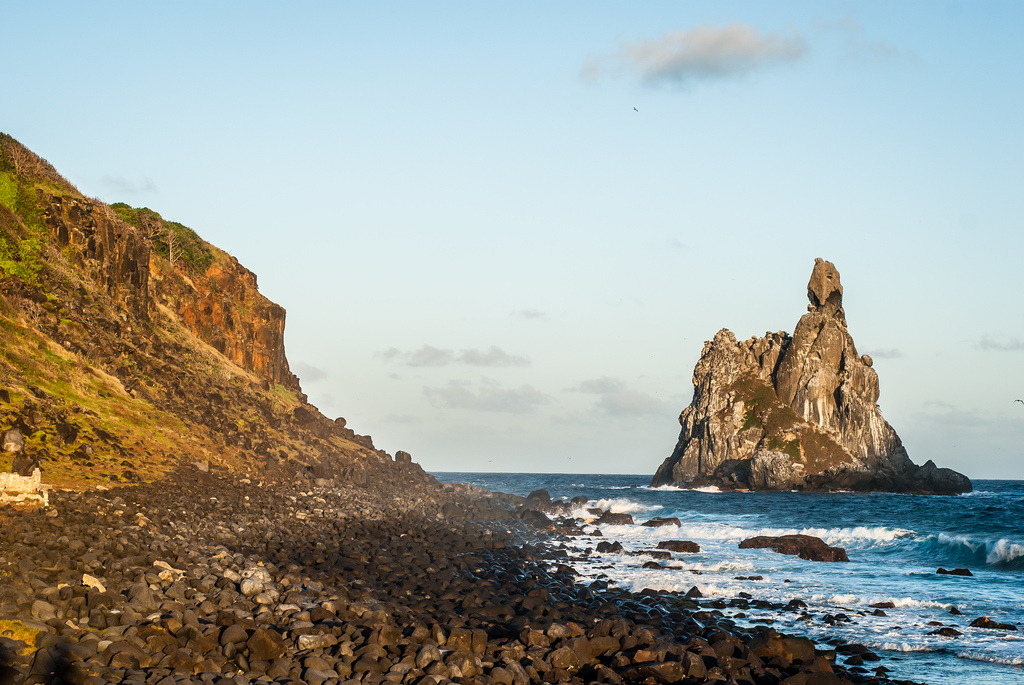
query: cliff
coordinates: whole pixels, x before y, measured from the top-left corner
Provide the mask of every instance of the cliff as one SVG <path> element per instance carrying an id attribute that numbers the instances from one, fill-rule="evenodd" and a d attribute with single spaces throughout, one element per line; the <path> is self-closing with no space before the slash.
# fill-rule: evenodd
<path id="1" fill-rule="evenodd" d="M 818 258 L 807 287 L 808 312 L 801 317 L 792 335 L 780 331 L 738 342 L 732 332 L 722 329 L 705 347 L 693 373 L 694 393 L 692 402 L 680 415 L 682 430 L 673 454 L 661 464 L 651 484 L 718 485 L 725 488 L 827 490 L 875 490 L 951 494 L 971 491 L 970 480 L 953 470 L 936 467 L 931 461 L 920 467 L 911 462 L 899 437 L 878 409 L 879 381 L 870 357 L 859 354 L 847 329 L 839 274 L 833 264 Z"/>
<path id="2" fill-rule="evenodd" d="M 347 427 L 344 419 L 330 420 L 309 404 L 287 362 L 284 345 L 285 310 L 259 293 L 256 276 L 228 254 L 202 240 L 194 231 L 147 208 L 135 208 L 85 197 L 50 165 L 9 136 L 0 133 L 0 435 L 15 429 L 24 439 L 15 451 L 0 453 L 0 470 L 41 468 L 45 482 L 72 487 L 151 480 L 183 464 L 198 461 L 212 468 L 259 477 L 341 478 L 364 483 L 374 472 L 418 479 L 429 478 L 406 458 L 399 462 Z"/>

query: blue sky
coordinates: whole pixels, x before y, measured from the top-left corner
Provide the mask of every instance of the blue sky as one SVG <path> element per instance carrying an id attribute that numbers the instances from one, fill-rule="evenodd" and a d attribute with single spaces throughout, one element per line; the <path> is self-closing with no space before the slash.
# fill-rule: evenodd
<path id="1" fill-rule="evenodd" d="M 861 351 L 874 355 L 881 382 L 880 406 L 918 464 L 930 459 L 973 477 L 1024 477 L 1024 384 L 1024 324 L 1020 261 L 1024 253 L 1023 6 L 1018 3 L 877 2 L 427 3 L 47 3 L 5 3 L 0 127 L 42 155 L 89 195 L 151 208 L 190 226 L 258 274 L 262 292 L 288 309 L 287 354 L 312 402 L 390 450 L 406 449 L 427 469 L 652 473 L 673 447 L 703 341 L 725 326 L 742 338 L 792 328 L 805 310 L 805 287 L 815 256 L 832 260 L 842 273 L 850 331 Z"/>

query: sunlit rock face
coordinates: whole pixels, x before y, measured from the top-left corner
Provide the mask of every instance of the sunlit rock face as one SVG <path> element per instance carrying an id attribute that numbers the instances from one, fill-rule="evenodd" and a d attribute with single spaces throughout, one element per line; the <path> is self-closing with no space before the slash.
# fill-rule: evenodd
<path id="1" fill-rule="evenodd" d="M 706 344 L 693 374 L 694 397 L 679 418 L 682 430 L 674 452 L 659 468 L 651 485 L 679 484 L 761 489 L 843 489 L 957 493 L 971 490 L 970 480 L 952 470 L 936 468 L 931 462 L 920 468 L 911 462 L 898 436 L 878 410 L 879 380 L 869 356 L 860 356 L 847 329 L 840 276 L 833 263 L 818 258 L 807 286 L 808 312 L 801 317 L 792 335 L 780 331 L 740 342 L 725 328 Z"/>

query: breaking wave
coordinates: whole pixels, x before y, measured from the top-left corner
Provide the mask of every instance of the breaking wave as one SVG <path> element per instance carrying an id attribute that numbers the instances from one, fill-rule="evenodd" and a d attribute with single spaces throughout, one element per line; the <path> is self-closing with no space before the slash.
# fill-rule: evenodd
<path id="1" fill-rule="evenodd" d="M 948 558 L 957 563 L 992 566 L 1001 570 L 1024 570 L 1024 544 L 1003 538 L 998 540 L 978 540 L 968 536 L 941 533 L 937 536 L 929 536 L 925 543 L 926 550 L 943 557 Z"/>

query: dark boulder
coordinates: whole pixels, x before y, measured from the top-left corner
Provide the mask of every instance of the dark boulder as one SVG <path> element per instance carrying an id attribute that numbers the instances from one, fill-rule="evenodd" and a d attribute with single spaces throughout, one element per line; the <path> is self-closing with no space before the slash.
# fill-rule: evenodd
<path id="1" fill-rule="evenodd" d="M 642 526 L 649 527 L 660 527 L 674 525 L 672 526 L 680 527 L 681 523 L 679 519 L 675 517 L 670 517 L 666 518 L 660 517 L 655 517 L 641 524 Z"/>
<path id="2" fill-rule="evenodd" d="M 701 551 L 700 546 L 696 543 L 691 541 L 677 540 L 665 540 L 658 543 L 657 548 L 663 550 L 667 550 L 671 552 L 684 553 L 698 553 Z"/>
<path id="3" fill-rule="evenodd" d="M 617 541 L 610 542 L 606 541 L 602 541 L 597 544 L 596 550 L 601 553 L 623 553 L 623 546 Z"/>
<path id="4" fill-rule="evenodd" d="M 525 509 L 520 513 L 519 517 L 522 521 L 539 528 L 545 528 L 551 525 L 551 520 L 543 513 L 534 509 Z"/>
<path id="5" fill-rule="evenodd" d="M 610 512 L 604 512 L 596 522 L 600 524 L 613 525 L 630 525 L 634 524 L 633 517 L 627 513 L 615 513 L 608 511 Z"/>
<path id="6" fill-rule="evenodd" d="M 1001 623 L 991 620 L 987 616 L 983 616 L 976 619 L 970 623 L 970 627 L 980 628 L 993 630 L 1016 631 L 1018 630 L 1015 625 L 1006 623 Z"/>
<path id="7" fill-rule="evenodd" d="M 949 570 L 942 568 L 938 568 L 936 572 L 938 574 L 944 575 L 967 576 L 973 576 L 973 573 L 968 569 L 964 568 L 960 568 Z"/>
<path id="8" fill-rule="evenodd" d="M 744 540 L 738 546 L 742 549 L 754 549 L 767 548 L 782 554 L 795 555 L 805 560 L 831 562 L 849 562 L 846 552 L 843 548 L 829 546 L 820 538 L 804 535 L 785 535 L 780 537 L 758 536 Z"/>

